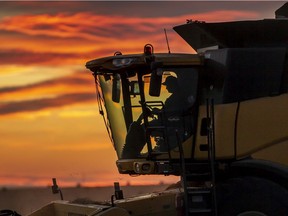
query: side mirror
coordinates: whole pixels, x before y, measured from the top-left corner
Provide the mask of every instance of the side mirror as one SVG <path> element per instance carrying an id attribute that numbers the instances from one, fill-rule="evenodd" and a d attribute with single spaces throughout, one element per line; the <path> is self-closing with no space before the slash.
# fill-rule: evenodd
<path id="1" fill-rule="evenodd" d="M 116 103 L 119 103 L 120 101 L 120 76 L 119 74 L 115 74 L 113 77 L 112 84 L 112 101 Z"/>
<path id="2" fill-rule="evenodd" d="M 160 69 L 159 66 L 163 65 L 160 62 L 153 62 L 151 65 L 152 72 L 151 75 L 149 91 L 149 95 L 152 96 L 158 97 L 160 94 L 162 82 L 162 76 L 163 72 L 161 67 Z"/>

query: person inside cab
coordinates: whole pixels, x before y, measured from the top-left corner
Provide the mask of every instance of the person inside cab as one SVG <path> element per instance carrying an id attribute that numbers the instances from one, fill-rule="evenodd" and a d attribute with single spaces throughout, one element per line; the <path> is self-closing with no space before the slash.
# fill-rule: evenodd
<path id="1" fill-rule="evenodd" d="M 180 115 L 182 115 L 186 105 L 185 104 L 185 99 L 181 90 L 180 86 L 176 77 L 172 76 L 168 76 L 165 81 L 165 82 L 162 83 L 162 85 L 166 86 L 167 91 L 172 94 L 165 100 L 164 105 L 164 107 L 167 119 L 171 121 L 174 118 L 179 118 Z"/>

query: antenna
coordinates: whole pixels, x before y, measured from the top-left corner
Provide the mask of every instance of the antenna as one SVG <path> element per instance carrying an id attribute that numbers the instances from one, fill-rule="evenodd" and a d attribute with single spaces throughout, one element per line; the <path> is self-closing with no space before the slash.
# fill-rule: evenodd
<path id="1" fill-rule="evenodd" d="M 61 200 L 63 200 L 63 195 L 61 190 L 58 186 L 56 180 L 56 178 L 52 178 L 53 185 L 52 186 L 52 192 L 53 194 L 60 193 Z"/>
<path id="2" fill-rule="evenodd" d="M 171 53 L 170 50 L 169 43 L 166 30 L 164 27 L 165 38 L 166 36 L 166 41 L 168 49 L 168 53 L 170 54 Z"/>

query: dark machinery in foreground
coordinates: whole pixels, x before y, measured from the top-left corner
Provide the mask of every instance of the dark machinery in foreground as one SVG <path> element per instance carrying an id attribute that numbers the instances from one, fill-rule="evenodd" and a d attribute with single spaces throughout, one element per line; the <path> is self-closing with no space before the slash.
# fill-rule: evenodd
<path id="1" fill-rule="evenodd" d="M 117 51 L 114 56 L 87 61 L 86 67 L 92 71 L 96 81 L 97 99 L 118 157 L 116 164 L 120 173 L 134 175 L 181 175 L 181 184 L 179 188 L 132 198 L 112 200 L 111 206 L 95 206 L 85 213 L 77 206 L 67 203 L 53 203 L 34 213 L 30 216 L 42 215 L 49 207 L 50 213 L 44 215 L 182 215 L 257 216 L 283 216 L 288 214 L 288 60 L 287 56 L 288 38 L 288 20 L 278 15 L 279 19 L 267 19 L 255 21 L 244 21 L 217 23 L 210 23 L 189 21 L 184 25 L 174 27 L 175 31 L 181 36 L 196 50 L 198 54 L 188 54 L 154 53 L 152 45 L 146 44 L 142 54 L 124 55 Z"/>

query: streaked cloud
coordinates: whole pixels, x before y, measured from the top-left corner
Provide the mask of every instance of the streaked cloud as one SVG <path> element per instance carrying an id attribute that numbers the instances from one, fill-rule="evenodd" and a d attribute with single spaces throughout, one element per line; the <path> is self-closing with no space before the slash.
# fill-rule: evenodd
<path id="1" fill-rule="evenodd" d="M 0 24 L 0 30 L 2 30 L 21 33 L 25 35 L 50 37 L 54 38 L 79 38 L 87 40 L 97 40 L 109 37 L 110 39 L 115 38 L 131 38 L 136 34 L 142 34 L 154 32 L 156 28 L 161 28 L 185 23 L 186 19 L 202 20 L 211 22 L 233 20 L 244 18 L 254 19 L 259 17 L 258 13 L 251 11 L 244 11 L 230 10 L 228 11 L 222 10 L 205 13 L 186 14 L 181 16 L 149 18 L 120 16 L 105 16 L 92 13 L 88 13 L 62 14 L 62 13 L 51 15 L 47 14 L 33 15 L 23 15 L 3 18 Z M 116 35 L 115 33 L 120 33 Z"/>
<path id="2" fill-rule="evenodd" d="M 0 22 L 0 31 L 6 35 L 3 40 L 5 42 L 0 52 L 1 64 L 49 64 L 64 65 L 72 62 L 77 63 L 83 62 L 89 58 L 94 58 L 98 56 L 110 54 L 119 49 L 129 52 L 139 52 L 144 44 L 151 41 L 157 45 L 160 52 L 167 49 L 164 40 L 163 28 L 172 29 L 174 25 L 184 24 L 186 20 L 191 18 L 195 20 L 215 21 L 236 20 L 244 17 L 254 19 L 260 16 L 256 13 L 251 11 L 242 11 L 232 10 L 230 11 L 220 10 L 207 13 L 201 13 L 187 14 L 179 16 L 150 18 L 109 15 L 111 16 L 98 15 L 90 12 L 85 12 L 72 14 L 68 13 L 25 15 L 9 17 L 4 17 Z M 8 43 L 10 38 L 6 36 L 10 33 L 13 35 L 13 43 Z M 178 46 L 172 40 L 172 45 Z M 17 34 L 22 36 L 17 38 Z"/>
<path id="3" fill-rule="evenodd" d="M 8 93 L 18 92 L 25 91 L 41 91 L 41 89 L 45 89 L 49 88 L 53 90 L 54 88 L 58 86 L 66 87 L 65 91 L 66 90 L 69 91 L 69 89 L 74 92 L 76 91 L 78 92 L 82 90 L 83 88 L 87 90 L 92 83 L 93 85 L 93 79 L 92 75 L 89 74 L 88 69 L 87 72 L 84 71 L 73 73 L 69 75 L 56 78 L 52 79 L 48 79 L 43 81 L 25 85 L 8 87 L 4 88 L 0 88 L 0 94 L 2 95 Z M 73 87 L 78 86 L 77 90 Z"/>
<path id="4" fill-rule="evenodd" d="M 24 64 L 28 65 L 39 64 L 43 65 L 52 64 L 56 64 L 60 62 L 63 64 L 67 63 L 67 59 L 73 60 L 78 59 L 81 57 L 77 54 L 73 53 L 69 53 L 47 52 L 36 52 L 18 49 L 13 49 L 11 50 L 1 50 L 0 53 L 0 59 L 1 57 L 0 65 L 2 64 L 6 65 L 13 64 L 24 65 Z"/>
<path id="5" fill-rule="evenodd" d="M 94 88 L 94 83 L 92 75 L 89 76 L 88 72 L 77 72 L 67 76 L 57 78 L 22 86 L 14 86 L 10 87 L 0 88 L 0 98 L 2 102 L 0 105 L 0 115 L 16 114 L 22 112 L 36 112 L 40 110 L 44 110 L 50 108 L 58 108 L 69 105 L 73 104 L 84 103 L 91 101 L 95 102 L 96 98 Z"/>
<path id="6" fill-rule="evenodd" d="M 81 118 L 86 117 L 95 116 L 96 114 L 95 110 L 89 110 L 85 111 L 81 110 L 80 111 L 76 111 L 70 110 L 72 111 L 67 111 L 59 114 L 59 117 L 66 118 Z"/>
<path id="7" fill-rule="evenodd" d="M 24 112 L 32 112 L 50 108 L 57 108 L 65 106 L 76 103 L 81 103 L 89 101 L 95 100 L 95 94 L 93 93 L 75 93 L 73 94 L 66 94 L 58 96 L 54 98 L 46 98 L 31 100 L 22 101 L 6 103 L 0 105 L 0 115 L 15 114 L 15 113 Z"/>
<path id="8" fill-rule="evenodd" d="M 16 65 L 12 64 L 10 65 L 6 65 L 0 66 L 1 70 L 0 75 L 1 76 L 0 83 L 0 88 L 15 87 L 30 85 L 40 82 L 44 82 L 48 80 L 56 79 L 61 77 L 68 76 L 73 73 L 83 70 L 83 65 L 67 65 L 59 67 L 52 65 Z"/>

